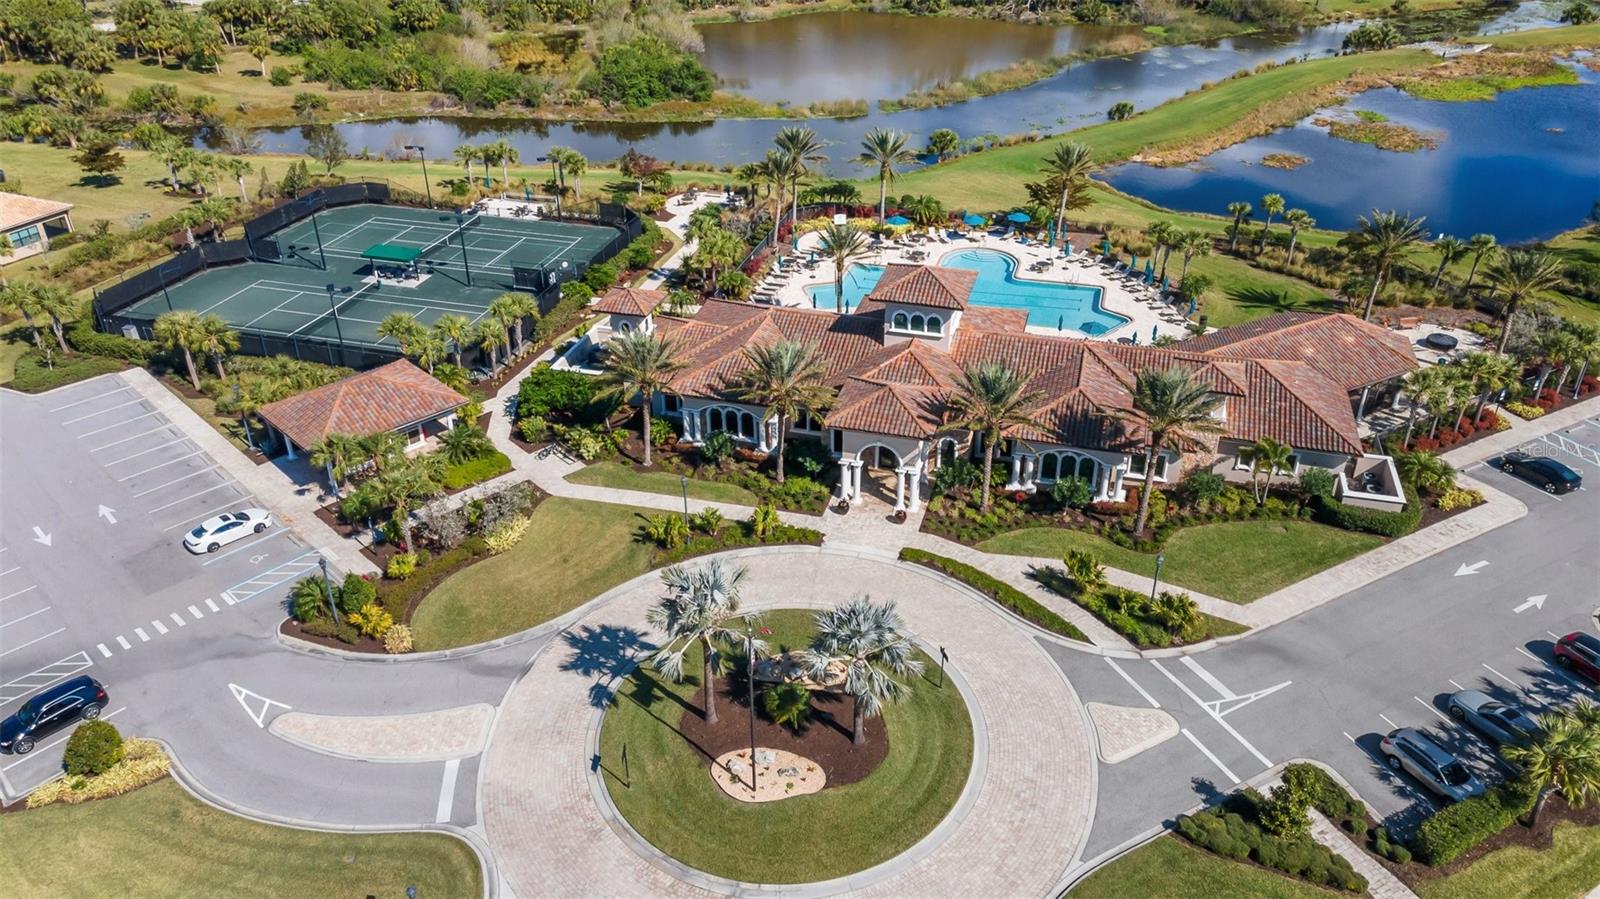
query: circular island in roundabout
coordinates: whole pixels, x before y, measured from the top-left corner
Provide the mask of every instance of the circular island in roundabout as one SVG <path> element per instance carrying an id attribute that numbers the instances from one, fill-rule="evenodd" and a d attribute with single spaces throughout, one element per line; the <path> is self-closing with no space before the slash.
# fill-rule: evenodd
<path id="1" fill-rule="evenodd" d="M 478 781 L 483 828 L 500 881 L 517 895 L 837 895 L 865 890 L 906 895 L 1050 894 L 1082 850 L 1096 788 L 1093 738 L 1080 700 L 1031 630 L 978 593 L 919 566 L 842 551 L 808 547 L 733 552 L 684 564 L 696 572 L 718 559 L 725 568 L 746 570 L 736 614 L 726 616 L 715 644 L 726 664 L 712 678 L 716 722 L 703 715 L 704 640 L 683 637 L 658 611 L 674 590 L 659 571 L 618 586 L 576 612 L 556 638 L 541 648 L 499 708 Z M 864 719 L 864 743 L 854 742 L 854 699 L 840 678 L 848 641 L 820 642 L 817 615 L 863 599 L 880 608 L 892 602 L 910 642 L 902 665 L 877 665 L 905 694 Z M 750 682 L 744 678 L 747 634 L 765 642 L 768 658 L 756 664 L 755 750 L 751 758 Z M 681 653 L 681 672 L 662 671 L 662 649 Z M 754 763 L 758 803 L 745 794 Z M 794 720 L 797 705 L 811 712 L 803 728 Z M 949 652 L 942 676 L 936 658 Z"/>

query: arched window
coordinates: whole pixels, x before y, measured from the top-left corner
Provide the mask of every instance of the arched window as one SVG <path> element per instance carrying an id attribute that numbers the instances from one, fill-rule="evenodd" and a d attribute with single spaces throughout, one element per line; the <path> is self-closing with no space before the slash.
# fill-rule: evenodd
<path id="1" fill-rule="evenodd" d="M 714 408 L 709 411 L 707 418 L 708 422 L 708 430 L 713 432 L 725 429 L 722 410 Z"/>
<path id="2" fill-rule="evenodd" d="M 1042 480 L 1053 480 L 1057 478 L 1058 474 L 1058 465 L 1059 457 L 1053 453 L 1041 455 L 1039 462 L 1038 478 Z"/>
<path id="3" fill-rule="evenodd" d="M 939 443 L 938 459 L 940 466 L 953 463 L 957 455 L 957 445 L 954 439 L 946 438 Z"/>
<path id="4" fill-rule="evenodd" d="M 623 334 L 629 333 L 632 329 L 630 323 L 623 321 L 618 324 L 618 331 Z"/>
<path id="5" fill-rule="evenodd" d="M 942 317 L 935 315 L 930 315 L 927 319 L 927 332 L 934 334 L 942 334 Z"/>
<path id="6" fill-rule="evenodd" d="M 910 324 L 911 331 L 925 331 L 925 322 L 924 317 L 920 314 L 916 314 L 911 317 Z"/>
<path id="7" fill-rule="evenodd" d="M 892 327 L 897 330 L 907 330 L 909 326 L 908 316 L 903 312 L 898 312 L 894 314 L 892 321 Z"/>
<path id="8" fill-rule="evenodd" d="M 741 435 L 748 439 L 756 439 L 756 434 L 755 419 L 750 413 L 746 412 L 741 414 L 740 423 L 740 431 Z"/>

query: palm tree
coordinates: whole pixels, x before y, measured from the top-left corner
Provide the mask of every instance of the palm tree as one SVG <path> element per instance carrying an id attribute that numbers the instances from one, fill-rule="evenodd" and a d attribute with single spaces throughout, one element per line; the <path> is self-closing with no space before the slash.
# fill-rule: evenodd
<path id="1" fill-rule="evenodd" d="M 375 329 L 376 336 L 394 340 L 402 354 L 410 355 L 412 345 L 426 334 L 426 330 L 414 314 L 405 312 L 395 312 L 386 316 Z"/>
<path id="2" fill-rule="evenodd" d="M 462 144 L 454 148 L 453 157 L 458 163 L 464 166 L 466 174 L 466 181 L 470 184 L 472 180 L 472 166 L 482 155 L 480 150 L 472 145 Z"/>
<path id="3" fill-rule="evenodd" d="M 1412 370 L 1404 376 L 1402 387 L 1408 401 L 1408 411 L 1407 424 L 1403 445 L 1409 446 L 1419 408 L 1427 407 L 1431 408 L 1447 372 L 1436 365 Z"/>
<path id="4" fill-rule="evenodd" d="M 1600 795 L 1600 727 L 1596 727 L 1588 710 L 1580 712 L 1565 709 L 1539 715 L 1540 730 L 1525 744 L 1504 744 L 1501 749 L 1502 756 L 1522 769 L 1524 777 L 1537 786 L 1536 798 L 1530 813 L 1528 825 L 1535 828 L 1550 794 L 1559 792 L 1571 806 L 1581 806 Z"/>
<path id="5" fill-rule="evenodd" d="M 450 350 L 450 346 L 436 331 L 428 330 L 416 337 L 411 346 L 409 355 L 431 374 L 435 374 L 435 367 L 445 360 Z"/>
<path id="6" fill-rule="evenodd" d="M 1559 258 L 1552 254 L 1528 249 L 1509 249 L 1504 252 L 1501 260 L 1491 263 L 1487 271 L 1487 279 L 1499 290 L 1505 292 L 1502 329 L 1496 348 L 1500 352 L 1504 352 L 1508 341 L 1514 316 L 1521 303 L 1527 299 L 1557 287 L 1562 283 L 1561 263 Z"/>
<path id="7" fill-rule="evenodd" d="M 1198 230 L 1186 230 L 1176 235 L 1175 240 L 1176 247 L 1182 252 L 1183 264 L 1180 272 L 1179 283 L 1181 284 L 1187 276 L 1189 265 L 1195 256 L 1209 256 L 1212 248 L 1212 240 L 1210 235 Z"/>
<path id="8" fill-rule="evenodd" d="M 1233 219 L 1230 229 L 1230 235 L 1229 252 L 1236 251 L 1238 239 L 1244 225 L 1253 211 L 1253 207 L 1250 203 L 1242 201 L 1228 203 L 1227 210 Z"/>
<path id="9" fill-rule="evenodd" d="M 501 295 L 491 302 L 487 309 L 487 314 L 501 325 L 503 331 L 515 335 L 515 352 L 520 352 L 524 344 L 523 333 L 524 320 L 537 311 L 537 305 L 528 294 L 520 292 L 509 292 Z M 508 339 L 508 359 L 513 352 L 512 346 Z"/>
<path id="10" fill-rule="evenodd" d="M 460 464 L 480 457 L 493 450 L 493 445 L 485 434 L 473 425 L 463 420 L 458 420 L 452 427 L 439 434 L 439 452 L 450 464 Z"/>
<path id="11" fill-rule="evenodd" d="M 1027 380 L 1006 362 L 994 361 L 966 367 L 949 401 L 955 420 L 952 424 L 979 436 L 982 441 L 984 456 L 980 509 L 987 511 L 991 504 L 991 485 L 995 448 L 1007 431 L 1033 423 L 1028 410 L 1043 394 L 1027 390 Z"/>
<path id="12" fill-rule="evenodd" d="M 14 280 L 0 285 L 0 309 L 17 312 L 30 327 L 32 339 L 36 349 L 42 349 L 42 335 L 36 318 L 45 314 L 40 299 L 40 294 L 43 286 L 30 281 L 20 280 Z"/>
<path id="13" fill-rule="evenodd" d="M 904 204 L 905 211 L 914 224 L 922 228 L 930 228 L 946 221 L 946 213 L 942 204 L 937 198 L 926 195 L 913 197 L 909 202 Z"/>
<path id="14" fill-rule="evenodd" d="M 865 135 L 861 144 L 862 152 L 853 160 L 858 164 L 876 167 L 880 186 L 879 218 L 880 223 L 885 219 L 887 185 L 897 177 L 897 167 L 914 161 L 916 155 L 908 148 L 906 134 L 893 130 L 874 128 Z"/>
<path id="15" fill-rule="evenodd" d="M 811 165 L 826 162 L 828 158 L 822 151 L 826 144 L 819 139 L 815 131 L 809 127 L 789 126 L 781 129 L 775 137 L 774 142 L 780 152 L 790 160 L 789 173 L 789 188 L 792 206 L 792 221 L 798 222 L 798 182 L 811 175 Z"/>
<path id="16" fill-rule="evenodd" d="M 308 450 L 308 461 L 312 466 L 323 468 L 327 473 L 331 489 L 335 497 L 339 496 L 342 486 L 351 470 L 357 463 L 366 461 L 366 452 L 362 439 L 349 435 L 332 433 Z"/>
<path id="17" fill-rule="evenodd" d="M 1303 230 L 1308 230 L 1315 227 L 1316 221 L 1308 212 L 1302 209 L 1291 209 L 1284 213 L 1284 220 L 1290 229 L 1289 233 L 1290 239 L 1286 259 L 1287 265 L 1292 266 L 1298 235 Z"/>
<path id="18" fill-rule="evenodd" d="M 196 348 L 211 357 L 218 379 L 226 379 L 223 360 L 226 355 L 237 351 L 240 346 L 240 336 L 219 315 L 207 314 L 200 321 L 196 337 Z"/>
<path id="19" fill-rule="evenodd" d="M 1561 370 L 1554 390 L 1558 395 L 1562 390 L 1573 363 L 1578 360 L 1580 353 L 1579 341 L 1567 330 L 1563 328 L 1554 331 L 1552 336 L 1541 342 L 1541 352 L 1549 363 Z"/>
<path id="20" fill-rule="evenodd" d="M 1285 206 L 1285 201 L 1282 195 L 1275 193 L 1270 193 L 1262 197 L 1263 209 L 1266 214 L 1260 238 L 1259 249 L 1264 252 L 1270 236 L 1270 232 L 1273 216 L 1284 212 Z"/>
<path id="21" fill-rule="evenodd" d="M 830 224 L 821 233 L 820 253 L 833 263 L 835 275 L 836 310 L 841 313 L 849 312 L 843 301 L 842 288 L 844 274 L 853 262 L 869 254 L 867 234 L 852 224 Z M 815 308 L 816 300 L 813 294 L 812 301 Z"/>
<path id="22" fill-rule="evenodd" d="M 1574 385 L 1573 399 L 1577 398 L 1588 367 L 1592 364 L 1600 364 L 1600 326 L 1576 322 L 1568 322 L 1565 327 L 1574 340 L 1576 356 L 1579 363 L 1579 369 Z"/>
<path id="23" fill-rule="evenodd" d="M 1175 367 L 1165 370 L 1143 369 L 1136 376 L 1131 411 L 1119 416 L 1139 424 L 1144 429 L 1144 457 L 1145 489 L 1140 491 L 1140 501 L 1134 529 L 1135 534 L 1142 532 L 1148 519 L 1150 497 L 1155 487 L 1155 459 L 1158 452 L 1169 446 L 1186 452 L 1201 444 L 1201 435 L 1221 433 L 1224 426 L 1213 414 L 1223 400 L 1186 370 Z"/>
<path id="24" fill-rule="evenodd" d="M 1468 353 L 1456 366 L 1473 386 L 1473 395 L 1479 399 L 1474 418 L 1481 418 L 1488 399 L 1513 382 L 1520 371 L 1520 365 L 1509 355 L 1491 352 Z"/>
<path id="25" fill-rule="evenodd" d="M 1464 257 L 1468 252 L 1468 244 L 1459 238 L 1448 235 L 1441 235 L 1433 244 L 1434 249 L 1440 254 L 1440 262 L 1430 283 L 1430 289 L 1437 289 L 1446 267 Z"/>
<path id="26" fill-rule="evenodd" d="M 1460 377 L 1452 370 L 1440 367 L 1437 380 L 1431 384 L 1427 405 L 1431 416 L 1429 439 L 1434 438 L 1437 434 L 1438 424 L 1445 411 L 1454 408 L 1459 399 L 1463 386 Z"/>
<path id="27" fill-rule="evenodd" d="M 687 652 L 698 644 L 702 652 L 703 719 L 710 725 L 717 722 L 714 685 L 714 676 L 719 658 L 718 646 L 741 642 L 745 637 L 733 624 L 739 620 L 740 593 L 748 571 L 744 568 L 727 568 L 717 559 L 697 569 L 673 566 L 660 575 L 667 588 L 666 595 L 646 612 L 646 621 L 665 632 L 666 639 L 651 657 L 651 665 L 671 680 L 682 681 Z M 759 655 L 767 653 L 765 641 L 754 640 L 752 649 Z"/>
<path id="28" fill-rule="evenodd" d="M 199 314 L 192 310 L 183 309 L 166 312 L 158 316 L 153 325 L 153 335 L 156 343 L 168 351 L 181 350 L 190 381 L 195 390 L 200 390 L 200 383 L 192 352 L 198 347 L 202 325 Z"/>
<path id="29" fill-rule="evenodd" d="M 1064 142 L 1055 146 L 1050 154 L 1044 160 L 1043 170 L 1059 186 L 1059 196 L 1056 214 L 1057 229 L 1065 234 L 1067 212 L 1072 189 L 1085 179 L 1096 167 L 1092 149 L 1086 144 L 1075 142 Z"/>
<path id="30" fill-rule="evenodd" d="M 777 425 L 776 478 L 779 484 L 785 483 L 784 454 L 789 425 L 803 412 L 817 416 L 831 404 L 833 393 L 823 382 L 828 362 L 815 345 L 780 339 L 769 345 L 748 346 L 744 352 L 747 364 L 733 392 L 736 399 L 766 408 L 763 422 L 774 417 Z"/>
<path id="31" fill-rule="evenodd" d="M 866 741 L 865 720 L 880 715 L 884 702 L 899 703 L 909 696 L 911 687 L 896 678 L 914 678 L 924 671 L 910 635 L 892 600 L 880 604 L 863 595 L 815 616 L 816 633 L 810 647 L 799 654 L 799 661 L 807 676 L 820 683 L 838 680 L 842 668 L 843 688 L 853 699 L 853 744 L 861 747 Z"/>
<path id="32" fill-rule="evenodd" d="M 1141 234 L 1152 242 L 1153 246 L 1151 257 L 1152 262 L 1162 255 L 1164 248 L 1170 256 L 1171 244 L 1174 238 L 1175 230 L 1172 224 L 1158 219 L 1144 228 Z M 1166 274 L 1165 264 L 1163 261 L 1160 277 L 1164 278 Z"/>
<path id="33" fill-rule="evenodd" d="M 1269 481 L 1272 476 L 1291 471 L 1290 461 L 1294 449 L 1269 437 L 1262 437 L 1253 444 L 1239 449 L 1239 460 L 1249 465 L 1253 493 L 1258 503 L 1264 501 L 1264 491 L 1260 479 L 1261 473 L 1265 472 Z"/>
<path id="34" fill-rule="evenodd" d="M 1496 248 L 1496 240 L 1493 234 L 1481 233 L 1472 236 L 1467 243 L 1468 250 L 1473 255 L 1473 261 L 1469 271 L 1468 277 L 1463 288 L 1463 295 L 1469 294 L 1480 263 L 1486 254 Z"/>
<path id="35" fill-rule="evenodd" d="M 64 338 L 65 319 L 76 313 L 78 305 L 70 290 L 62 286 L 50 284 L 32 284 L 31 289 L 31 303 L 36 312 L 48 318 L 52 333 L 59 347 L 65 355 L 73 352 Z"/>
<path id="36" fill-rule="evenodd" d="M 502 168 L 502 178 L 505 185 L 509 186 L 509 164 L 520 164 L 520 153 L 516 147 L 504 139 L 499 139 L 494 143 L 496 156 Z"/>
<path id="37" fill-rule="evenodd" d="M 1411 247 L 1425 238 L 1424 218 L 1398 214 L 1394 211 L 1383 212 L 1373 209 L 1371 219 L 1364 216 L 1359 218 L 1357 228 L 1348 234 L 1346 239 L 1356 252 L 1366 257 L 1372 264 L 1372 284 L 1365 305 L 1363 320 L 1369 320 L 1380 289 L 1394 264 L 1402 258 Z"/>
<path id="38" fill-rule="evenodd" d="M 1533 335 L 1530 345 L 1531 356 L 1539 362 L 1538 376 L 1533 389 L 1533 396 L 1537 397 L 1543 390 L 1549 376 L 1561 362 L 1567 358 L 1571 349 L 1570 335 L 1562 328 L 1548 328 L 1539 331 Z"/>
<path id="39" fill-rule="evenodd" d="M 471 342 L 488 356 L 491 372 L 499 368 L 499 349 L 506 341 L 506 330 L 494 319 L 485 317 L 475 324 L 471 333 Z"/>
<path id="40" fill-rule="evenodd" d="M 679 344 L 671 338 L 635 330 L 611 341 L 604 364 L 609 392 L 622 395 L 625 400 L 637 392 L 641 399 L 641 441 L 643 445 L 643 460 L 645 467 L 652 464 L 651 431 L 651 410 L 654 396 L 668 387 L 674 374 L 683 368 Z"/>
<path id="41" fill-rule="evenodd" d="M 774 198 L 773 221 L 773 234 L 775 239 L 784 217 L 787 193 L 790 182 L 798 177 L 800 162 L 784 152 L 769 150 L 759 165 L 760 175 L 772 185 Z"/>
<path id="42" fill-rule="evenodd" d="M 407 464 L 395 465 L 383 471 L 370 482 L 376 499 L 382 505 L 393 509 L 393 520 L 401 531 L 404 546 L 408 553 L 415 551 L 410 518 L 410 514 L 416 507 L 439 493 L 440 489 L 434 475 L 434 465 L 425 459 L 410 460 Z"/>
<path id="43" fill-rule="evenodd" d="M 359 444 L 365 460 L 370 463 L 375 471 L 382 472 L 405 458 L 407 443 L 405 438 L 393 431 L 378 431 L 360 438 Z"/>
<path id="44" fill-rule="evenodd" d="M 1442 492 L 1450 489 L 1455 486 L 1456 471 L 1450 464 L 1433 452 L 1423 451 L 1399 453 L 1395 460 L 1397 470 L 1403 481 L 1421 489 L 1437 492 Z"/>
<path id="45" fill-rule="evenodd" d="M 462 350 L 472 340 L 472 321 L 463 315 L 448 312 L 435 320 L 432 326 L 433 331 L 442 339 L 450 342 L 454 364 L 459 367 L 462 365 Z"/>

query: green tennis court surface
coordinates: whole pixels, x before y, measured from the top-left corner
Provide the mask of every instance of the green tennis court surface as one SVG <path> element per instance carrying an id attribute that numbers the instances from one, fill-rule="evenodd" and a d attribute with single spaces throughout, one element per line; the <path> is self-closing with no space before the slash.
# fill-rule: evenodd
<path id="1" fill-rule="evenodd" d="M 248 262 L 206 270 L 145 299 L 120 313 L 123 318 L 151 320 L 170 309 L 190 309 L 220 316 L 247 338 L 251 332 L 283 337 L 375 346 L 394 343 L 375 334 L 379 323 L 393 312 L 409 312 L 427 327 L 444 314 L 461 314 L 474 322 L 483 317 L 491 300 L 513 288 L 513 267 L 554 270 L 565 264 L 580 270 L 592 262 L 619 233 L 613 228 L 542 220 L 493 217 L 461 218 L 452 213 L 385 205 L 364 204 L 324 210 L 272 235 L 278 246 L 279 262 Z M 373 266 L 399 278 L 376 283 Z M 362 256 L 379 245 L 387 245 L 373 260 Z"/>

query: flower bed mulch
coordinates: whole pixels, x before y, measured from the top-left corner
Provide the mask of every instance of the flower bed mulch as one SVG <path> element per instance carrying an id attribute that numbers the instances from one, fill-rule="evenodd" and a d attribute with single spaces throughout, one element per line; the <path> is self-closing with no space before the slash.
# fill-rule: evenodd
<path id="1" fill-rule="evenodd" d="M 826 789 L 859 781 L 875 770 L 889 752 L 889 736 L 881 716 L 866 718 L 866 744 L 856 748 L 852 739 L 853 700 L 846 696 L 814 691 L 812 720 L 799 735 L 766 719 L 758 710 L 755 723 L 755 742 L 758 747 L 786 750 L 811 760 L 823 770 L 827 779 Z M 744 680 L 719 677 L 713 682 L 718 696 L 718 722 L 708 726 L 700 710 L 701 693 L 697 692 L 686 704 L 676 729 L 708 762 L 725 753 L 750 748 L 750 724 Z M 629 702 L 629 693 L 624 690 L 617 701 Z"/>
<path id="2" fill-rule="evenodd" d="M 305 642 L 342 651 L 365 653 L 385 654 L 386 650 L 381 640 L 365 636 L 359 636 L 355 644 L 346 643 L 334 637 L 310 634 L 303 630 L 301 623 L 292 618 L 285 618 L 278 629 L 281 634 Z"/>

